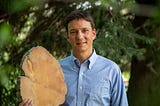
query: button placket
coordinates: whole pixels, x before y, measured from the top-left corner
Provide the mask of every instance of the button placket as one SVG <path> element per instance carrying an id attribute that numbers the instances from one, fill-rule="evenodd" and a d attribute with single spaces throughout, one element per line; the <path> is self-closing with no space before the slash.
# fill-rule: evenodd
<path id="1" fill-rule="evenodd" d="M 83 104 L 83 71 L 85 70 L 85 66 L 84 68 L 83 63 L 80 67 L 79 73 L 78 84 L 78 98 L 77 96 L 78 101 L 77 105 L 80 106 L 84 105 Z"/>

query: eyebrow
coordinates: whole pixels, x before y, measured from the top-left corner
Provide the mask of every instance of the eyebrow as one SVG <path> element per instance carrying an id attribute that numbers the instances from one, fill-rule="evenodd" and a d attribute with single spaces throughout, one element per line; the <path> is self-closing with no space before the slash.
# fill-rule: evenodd
<path id="1" fill-rule="evenodd" d="M 84 28 L 79 28 L 82 29 L 93 29 L 89 27 L 82 27 Z M 78 30 L 74 28 L 72 29 L 70 29 L 70 31 L 74 30 Z"/>

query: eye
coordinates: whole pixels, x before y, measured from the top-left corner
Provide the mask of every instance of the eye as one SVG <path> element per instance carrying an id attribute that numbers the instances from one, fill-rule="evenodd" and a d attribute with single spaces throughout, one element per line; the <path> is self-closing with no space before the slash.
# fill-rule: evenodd
<path id="1" fill-rule="evenodd" d="M 73 36 L 77 34 L 77 31 L 73 30 L 71 30 L 70 32 L 70 36 L 71 35 Z"/>
<path id="2" fill-rule="evenodd" d="M 75 34 L 77 32 L 75 31 L 70 31 L 70 34 Z"/>
<path id="3" fill-rule="evenodd" d="M 90 29 L 86 29 L 86 28 L 82 30 L 83 33 L 87 33 L 89 30 Z"/>
<path id="4" fill-rule="evenodd" d="M 74 31 L 69 32 L 72 34 L 77 33 Z"/>

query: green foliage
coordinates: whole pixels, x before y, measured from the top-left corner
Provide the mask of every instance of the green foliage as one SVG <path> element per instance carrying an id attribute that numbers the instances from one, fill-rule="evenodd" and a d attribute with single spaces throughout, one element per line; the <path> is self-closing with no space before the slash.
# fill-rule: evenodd
<path id="1" fill-rule="evenodd" d="M 13 13 L 18 12 L 29 9 L 31 7 L 39 4 L 40 6 L 40 1 L 36 0 L 12 0 L 10 4 L 9 11 Z"/>
<path id="2" fill-rule="evenodd" d="M 16 89 L 17 83 L 18 80 L 17 80 L 19 72 L 18 71 L 13 65 L 14 64 L 9 64 L 11 58 L 10 49 L 14 44 L 15 46 L 15 37 L 13 35 L 12 29 L 11 25 L 5 22 L 0 25 L 0 52 L 1 50 L 0 55 L 0 87 L 1 101 L 0 99 L 1 106 L 14 106 L 13 104 L 18 102 L 18 98 L 14 98 L 13 99 L 13 94 L 14 96 L 16 92 L 17 94 L 17 87 Z M 18 97 L 18 95 L 16 96 Z"/>
<path id="3" fill-rule="evenodd" d="M 18 80 L 19 76 L 18 78 L 19 74 L 20 74 L 18 69 L 13 67 L 12 65 L 1 65 L 1 69 L 0 67 L 1 73 L 0 71 L 1 75 L 0 73 L 1 77 L 0 76 L 1 80 L 1 85 L 2 91 L 1 98 L 2 98 L 1 102 L 1 106 L 17 106 L 14 104 L 18 104 L 20 97 L 18 96 L 20 96 L 18 92 L 19 87 L 18 84 L 19 86 Z"/>
<path id="4" fill-rule="evenodd" d="M 70 54 L 70 46 L 64 36 L 65 34 L 65 29 L 63 25 L 63 21 L 66 15 L 72 10 L 78 8 L 84 9 L 88 9 L 92 13 L 95 20 L 97 32 L 97 38 L 94 43 L 94 46 L 98 53 L 117 62 L 121 67 L 123 71 L 129 71 L 131 63 L 132 56 L 136 56 L 140 59 L 144 59 L 144 55 L 147 49 L 143 47 L 139 48 L 139 43 L 143 44 L 152 45 L 155 43 L 155 39 L 151 36 L 140 35 L 136 33 L 132 25 L 132 21 L 134 18 L 134 14 L 127 13 L 131 9 L 131 5 L 134 4 L 134 0 L 92 0 L 86 1 L 76 0 L 48 0 L 44 2 L 41 2 L 37 0 L 11 0 L 5 1 L 0 1 L 0 9 L 3 10 L 0 16 L 0 79 L 0 94 L 1 96 L 0 105 L 5 106 L 17 106 L 21 99 L 19 91 L 19 75 L 23 74 L 21 69 L 19 65 L 23 56 L 28 50 L 34 46 L 40 45 L 45 47 L 47 49 L 58 59 L 60 59 Z M 145 25 L 151 26 L 146 23 Z"/>
<path id="5" fill-rule="evenodd" d="M 0 47 L 1 49 L 7 45 L 7 44 L 11 42 L 12 35 L 11 34 L 11 26 L 10 25 L 6 23 L 2 23 L 0 26 Z"/>
<path id="6" fill-rule="evenodd" d="M 97 14 L 102 14 L 100 15 L 96 15 L 95 19 L 96 19 L 100 22 L 97 23 L 99 23 L 97 29 L 97 38 L 94 44 L 95 44 L 95 47 L 99 54 L 100 54 L 113 60 L 118 63 L 121 67 L 122 71 L 125 70 L 129 71 L 132 58 L 134 56 L 139 57 L 137 58 L 141 60 L 144 59 L 144 54 L 146 50 L 145 48 L 139 48 L 138 44 L 140 42 L 149 46 L 154 44 L 155 40 L 154 38 L 151 38 L 138 34 L 135 32 L 133 27 L 131 21 L 133 17 L 123 16 L 120 13 L 116 12 L 112 17 L 108 16 L 104 16 L 107 14 L 104 14 L 98 11 Z M 100 20 L 97 19 L 102 19 Z M 106 18 L 103 18 L 104 17 Z"/>

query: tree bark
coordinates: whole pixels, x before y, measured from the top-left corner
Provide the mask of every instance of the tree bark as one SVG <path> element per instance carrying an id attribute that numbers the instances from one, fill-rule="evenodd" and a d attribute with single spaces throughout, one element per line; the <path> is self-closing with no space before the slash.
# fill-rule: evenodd
<path id="1" fill-rule="evenodd" d="M 145 27 L 142 28 L 143 25 L 147 19 L 151 19 L 151 17 L 137 16 L 136 16 L 134 21 L 133 24 L 134 28 L 141 27 L 138 31 L 137 29 L 137 33 L 150 37 L 150 33 L 156 40 L 156 41 L 153 46 L 152 44 L 151 46 L 143 43 L 139 43 L 139 48 L 146 48 L 145 58 L 142 60 L 138 59 L 137 57 L 133 56 L 131 64 L 131 76 L 130 78 L 128 92 L 127 91 L 128 96 L 129 106 L 158 106 L 160 103 L 159 99 L 160 97 L 160 65 L 159 67 L 160 62 L 160 58 L 159 53 L 160 55 L 160 50 L 157 48 L 160 48 L 160 39 L 159 35 L 160 31 L 159 28 L 154 29 L 153 31 L 149 30 L 149 28 Z M 149 5 L 153 5 L 157 2 L 154 0 L 149 1 L 143 0 L 135 0 L 138 2 L 136 3 L 141 3 Z M 146 33 L 145 30 L 149 31 L 149 34 Z M 154 24 L 150 24 L 150 27 L 154 26 L 152 25 Z"/>

